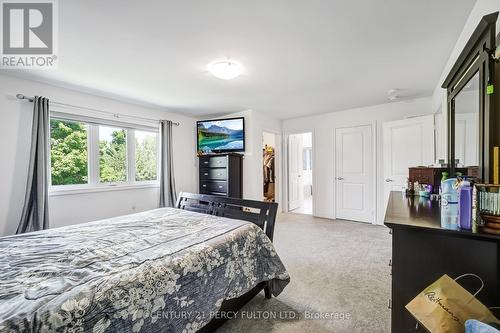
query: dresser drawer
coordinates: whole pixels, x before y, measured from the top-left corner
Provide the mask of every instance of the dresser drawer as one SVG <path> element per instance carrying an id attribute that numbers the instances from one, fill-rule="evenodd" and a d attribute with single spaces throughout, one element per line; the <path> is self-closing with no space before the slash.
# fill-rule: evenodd
<path id="1" fill-rule="evenodd" d="M 209 167 L 210 161 L 210 157 L 206 156 L 202 156 L 204 157 L 199 157 L 200 168 L 204 168 Z"/>
<path id="2" fill-rule="evenodd" d="M 420 175 L 417 180 L 418 180 L 420 184 L 433 184 L 433 177 L 429 175 L 425 174 L 421 175 Z"/>
<path id="3" fill-rule="evenodd" d="M 227 167 L 228 162 L 227 161 L 227 156 L 219 156 L 215 157 L 211 157 L 209 163 L 209 167 Z"/>
<path id="4" fill-rule="evenodd" d="M 225 181 L 202 181 L 200 184 L 200 188 L 201 192 L 209 191 L 210 192 L 227 193 L 227 182 Z"/>
<path id="5" fill-rule="evenodd" d="M 202 169 L 200 172 L 200 179 L 203 180 L 226 180 L 227 178 L 227 169 L 225 168 L 213 168 L 211 169 Z"/>
<path id="6" fill-rule="evenodd" d="M 418 181 L 421 184 L 429 184 L 434 185 L 434 170 L 431 168 L 410 168 L 409 173 L 409 177 L 410 181 L 414 182 Z"/>
<path id="7" fill-rule="evenodd" d="M 205 167 L 213 168 L 214 167 L 227 167 L 227 156 L 203 156 L 205 157 L 200 157 L 200 166 L 204 168 Z"/>

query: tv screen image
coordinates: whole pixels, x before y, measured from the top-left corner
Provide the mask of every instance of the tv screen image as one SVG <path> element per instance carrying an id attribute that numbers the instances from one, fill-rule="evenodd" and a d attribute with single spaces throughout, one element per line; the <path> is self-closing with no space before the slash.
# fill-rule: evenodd
<path id="1" fill-rule="evenodd" d="M 197 121 L 197 139 L 198 151 L 201 151 L 205 153 L 218 152 L 241 152 L 245 150 L 244 127 L 244 118 L 234 118 L 230 119 Z"/>

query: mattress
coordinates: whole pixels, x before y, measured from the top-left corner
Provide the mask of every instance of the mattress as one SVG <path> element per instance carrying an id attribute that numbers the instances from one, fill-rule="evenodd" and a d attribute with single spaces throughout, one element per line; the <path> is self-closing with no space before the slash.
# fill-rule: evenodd
<path id="1" fill-rule="evenodd" d="M 170 208 L 162 208 L 141 213 L 65 227 L 0 238 L 0 332 L 16 332 L 25 331 L 50 332 L 195 332 L 210 321 L 224 300 L 239 297 L 263 281 L 268 281 L 273 295 L 277 296 L 289 282 L 289 276 L 271 242 L 262 230 L 252 223 Z"/>

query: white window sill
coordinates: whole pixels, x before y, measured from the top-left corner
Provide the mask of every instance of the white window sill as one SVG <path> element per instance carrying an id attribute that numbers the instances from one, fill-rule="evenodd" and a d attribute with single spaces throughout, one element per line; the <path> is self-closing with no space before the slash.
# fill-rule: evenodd
<path id="1" fill-rule="evenodd" d="M 50 187 L 49 190 L 49 196 L 57 196 L 70 195 L 92 193 L 100 192 L 117 191 L 132 190 L 136 189 L 153 188 L 159 188 L 159 183 L 137 183 L 133 184 L 120 184 L 100 185 L 90 186 L 92 185 L 82 186 L 73 186 L 69 185 L 65 186 L 64 185 L 60 186 Z"/>

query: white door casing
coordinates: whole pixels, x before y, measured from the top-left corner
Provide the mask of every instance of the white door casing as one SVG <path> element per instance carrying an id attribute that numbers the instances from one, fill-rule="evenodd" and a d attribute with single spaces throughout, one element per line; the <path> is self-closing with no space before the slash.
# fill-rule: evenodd
<path id="1" fill-rule="evenodd" d="M 288 161 L 289 171 L 288 175 L 289 183 L 289 211 L 299 208 L 304 198 L 304 192 L 302 178 L 303 167 L 302 154 L 303 145 L 302 140 L 302 134 L 296 135 L 290 135 L 289 138 Z"/>
<path id="2" fill-rule="evenodd" d="M 386 207 L 389 195 L 391 191 L 400 191 L 403 189 L 408 177 L 409 167 L 426 166 L 433 164 L 434 160 L 434 115 L 429 115 L 388 122 L 383 123 L 383 143 L 384 195 L 384 211 Z"/>
<path id="3" fill-rule="evenodd" d="M 365 222 L 374 222 L 374 205 L 375 201 L 374 194 L 374 188 L 375 166 L 373 158 L 373 154 L 374 132 L 371 125 L 364 125 L 346 128 L 339 128 L 335 130 L 335 153 L 336 175 L 335 179 L 336 189 L 336 218 Z"/>

